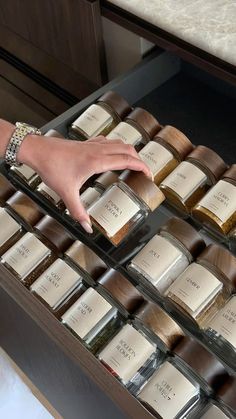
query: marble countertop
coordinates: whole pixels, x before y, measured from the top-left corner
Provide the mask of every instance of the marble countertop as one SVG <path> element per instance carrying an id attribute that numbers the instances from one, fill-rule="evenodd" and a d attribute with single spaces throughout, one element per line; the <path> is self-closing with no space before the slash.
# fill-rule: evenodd
<path id="1" fill-rule="evenodd" d="M 231 64 L 236 65 L 236 0 L 109 0 L 110 3 L 114 4 L 131 13 L 156 26 L 203 50 Z"/>

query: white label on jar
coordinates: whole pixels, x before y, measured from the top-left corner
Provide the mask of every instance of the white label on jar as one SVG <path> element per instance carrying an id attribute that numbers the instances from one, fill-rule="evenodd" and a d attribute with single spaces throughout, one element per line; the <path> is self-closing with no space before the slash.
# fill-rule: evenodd
<path id="1" fill-rule="evenodd" d="M 4 253 L 2 257 L 2 261 L 5 262 L 14 269 L 15 272 L 23 279 L 41 263 L 46 257 L 50 255 L 51 251 L 36 237 L 31 233 L 26 233 L 22 238 L 5 253 Z"/>
<path id="2" fill-rule="evenodd" d="M 85 208 L 86 210 L 101 194 L 101 192 L 100 192 L 94 188 L 90 187 L 89 187 L 80 195 L 81 201 Z"/>
<path id="3" fill-rule="evenodd" d="M 162 185 L 166 186 L 173 190 L 184 202 L 192 195 L 192 193 L 196 190 L 207 181 L 207 177 L 204 172 L 194 165 L 188 162 L 182 162 L 162 183 Z"/>
<path id="4" fill-rule="evenodd" d="M 7 241 L 19 231 L 21 230 L 21 226 L 2 208 L 0 210 L 0 232 L 1 230 L 0 239 L 0 247 L 4 245 Z"/>
<path id="5" fill-rule="evenodd" d="M 77 285 L 82 279 L 79 274 L 75 271 L 61 259 L 57 259 L 33 284 L 30 289 L 36 293 L 45 300 L 50 307 L 55 308 L 70 294 Z"/>
<path id="6" fill-rule="evenodd" d="M 207 410 L 203 416 L 201 416 L 201 419 L 229 419 L 229 416 L 225 415 L 217 406 L 213 405 L 211 405 L 211 407 Z"/>
<path id="7" fill-rule="evenodd" d="M 191 313 L 195 318 L 222 288 L 223 286 L 222 282 L 217 279 L 214 275 L 202 266 L 193 262 L 173 283 L 168 290 L 168 294 L 170 292 L 182 301 L 189 309 Z"/>
<path id="8" fill-rule="evenodd" d="M 210 328 L 214 330 L 231 344 L 235 349 L 236 347 L 236 295 L 229 300 L 229 301 L 218 313 L 212 320 L 208 323 L 207 328 Z"/>
<path id="9" fill-rule="evenodd" d="M 142 140 L 142 136 L 140 132 L 132 126 L 129 124 L 125 122 L 121 122 L 107 135 L 107 139 L 110 140 L 114 140 L 121 139 L 124 143 L 134 145 Z"/>
<path id="10" fill-rule="evenodd" d="M 153 176 L 154 176 L 166 166 L 173 158 L 173 154 L 160 144 L 153 141 L 150 141 L 139 153 L 139 154 L 141 158 L 148 166 L 152 172 Z"/>
<path id="11" fill-rule="evenodd" d="M 85 133 L 88 137 L 95 136 L 101 132 L 107 125 L 111 123 L 113 119 L 111 115 L 101 106 L 96 104 L 93 104 L 80 115 L 72 124 L 76 126 L 80 129 L 85 132 Z"/>
<path id="12" fill-rule="evenodd" d="M 138 398 L 147 403 L 164 419 L 174 419 L 178 414 L 193 397 L 197 396 L 198 390 L 183 374 L 167 361 L 166 361 L 152 377 L 147 383 L 139 394 Z"/>
<path id="13" fill-rule="evenodd" d="M 113 237 L 135 214 L 139 212 L 140 208 L 131 198 L 117 186 L 113 186 L 113 187 L 103 194 L 101 198 L 89 208 L 89 213 L 107 233 L 108 236 Z"/>
<path id="14" fill-rule="evenodd" d="M 90 288 L 83 293 L 83 294 L 74 304 L 62 317 L 63 322 L 67 324 L 76 334 L 82 338 L 84 338 L 96 325 L 112 308 L 111 304 L 104 299 L 97 291 L 92 288 Z"/>
<path id="15" fill-rule="evenodd" d="M 120 378 L 126 383 L 132 378 L 135 374 L 145 363 L 155 351 L 155 346 L 148 341 L 145 337 L 130 325 L 126 324 L 120 331 L 100 353 L 99 358 L 115 371 Z"/>
<path id="16" fill-rule="evenodd" d="M 37 191 L 41 192 L 46 194 L 51 198 L 55 205 L 57 205 L 61 200 L 60 196 L 45 184 L 43 182 L 37 187 Z"/>
<path id="17" fill-rule="evenodd" d="M 36 173 L 33 169 L 28 166 L 23 164 L 22 166 L 18 167 L 12 167 L 11 169 L 17 173 L 18 173 L 27 181 L 29 181 Z"/>
<path id="18" fill-rule="evenodd" d="M 211 188 L 211 189 L 204 198 L 202 198 L 198 205 L 200 205 L 205 208 L 209 210 L 217 216 L 223 223 L 227 221 L 233 214 L 236 210 L 236 186 L 222 180 L 220 180 L 215 186 Z"/>
<path id="19" fill-rule="evenodd" d="M 155 235 L 139 253 L 134 258 L 131 263 L 139 268 L 142 272 L 146 273 L 151 280 L 152 284 L 160 291 L 162 291 L 168 287 L 173 281 L 189 264 L 187 258 L 179 249 L 172 244 L 165 238 L 159 235 Z M 182 260 L 182 264 L 179 262 Z"/>

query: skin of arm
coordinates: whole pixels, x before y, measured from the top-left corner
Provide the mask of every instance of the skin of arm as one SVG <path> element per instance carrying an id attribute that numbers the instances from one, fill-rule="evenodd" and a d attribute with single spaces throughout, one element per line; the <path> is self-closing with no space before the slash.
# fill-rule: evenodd
<path id="1" fill-rule="evenodd" d="M 153 178 L 150 169 L 140 159 L 134 147 L 125 144 L 120 140 L 108 140 L 102 136 L 96 137 L 83 142 L 59 139 L 58 138 L 32 135 L 27 135 L 19 149 L 17 156 L 17 162 L 26 164 L 35 170 L 46 184 L 56 192 L 62 199 L 69 210 L 73 218 L 77 219 L 85 230 L 89 233 L 92 233 L 91 221 L 88 214 L 81 203 L 79 192 L 81 187 L 87 179 L 93 175 L 112 170 L 123 170 L 128 169 L 138 171 L 142 171 L 147 177 Z M 14 125 L 4 120 L 0 119 L 0 157 L 4 157 L 7 145 L 15 129 Z"/>

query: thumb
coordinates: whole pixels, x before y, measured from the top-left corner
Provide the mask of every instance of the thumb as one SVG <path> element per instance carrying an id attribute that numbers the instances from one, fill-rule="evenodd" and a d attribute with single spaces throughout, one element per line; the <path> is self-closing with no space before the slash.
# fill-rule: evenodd
<path id="1" fill-rule="evenodd" d="M 89 216 L 84 207 L 81 201 L 79 194 L 79 192 L 76 193 L 67 197 L 64 202 L 69 211 L 70 215 L 77 221 L 80 223 L 83 228 L 87 233 L 92 234 L 93 232 L 92 226 L 91 223 Z"/>

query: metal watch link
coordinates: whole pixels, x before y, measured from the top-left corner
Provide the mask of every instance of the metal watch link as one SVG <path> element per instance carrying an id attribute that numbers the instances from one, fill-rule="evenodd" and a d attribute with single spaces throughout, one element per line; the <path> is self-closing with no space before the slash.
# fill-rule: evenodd
<path id="1" fill-rule="evenodd" d="M 15 127 L 16 127 L 11 137 L 6 149 L 5 156 L 5 162 L 10 165 L 18 167 L 22 165 L 21 164 L 17 162 L 17 154 L 22 143 L 26 136 L 30 134 L 39 135 L 41 135 L 41 131 L 35 127 L 21 122 L 16 122 Z"/>

